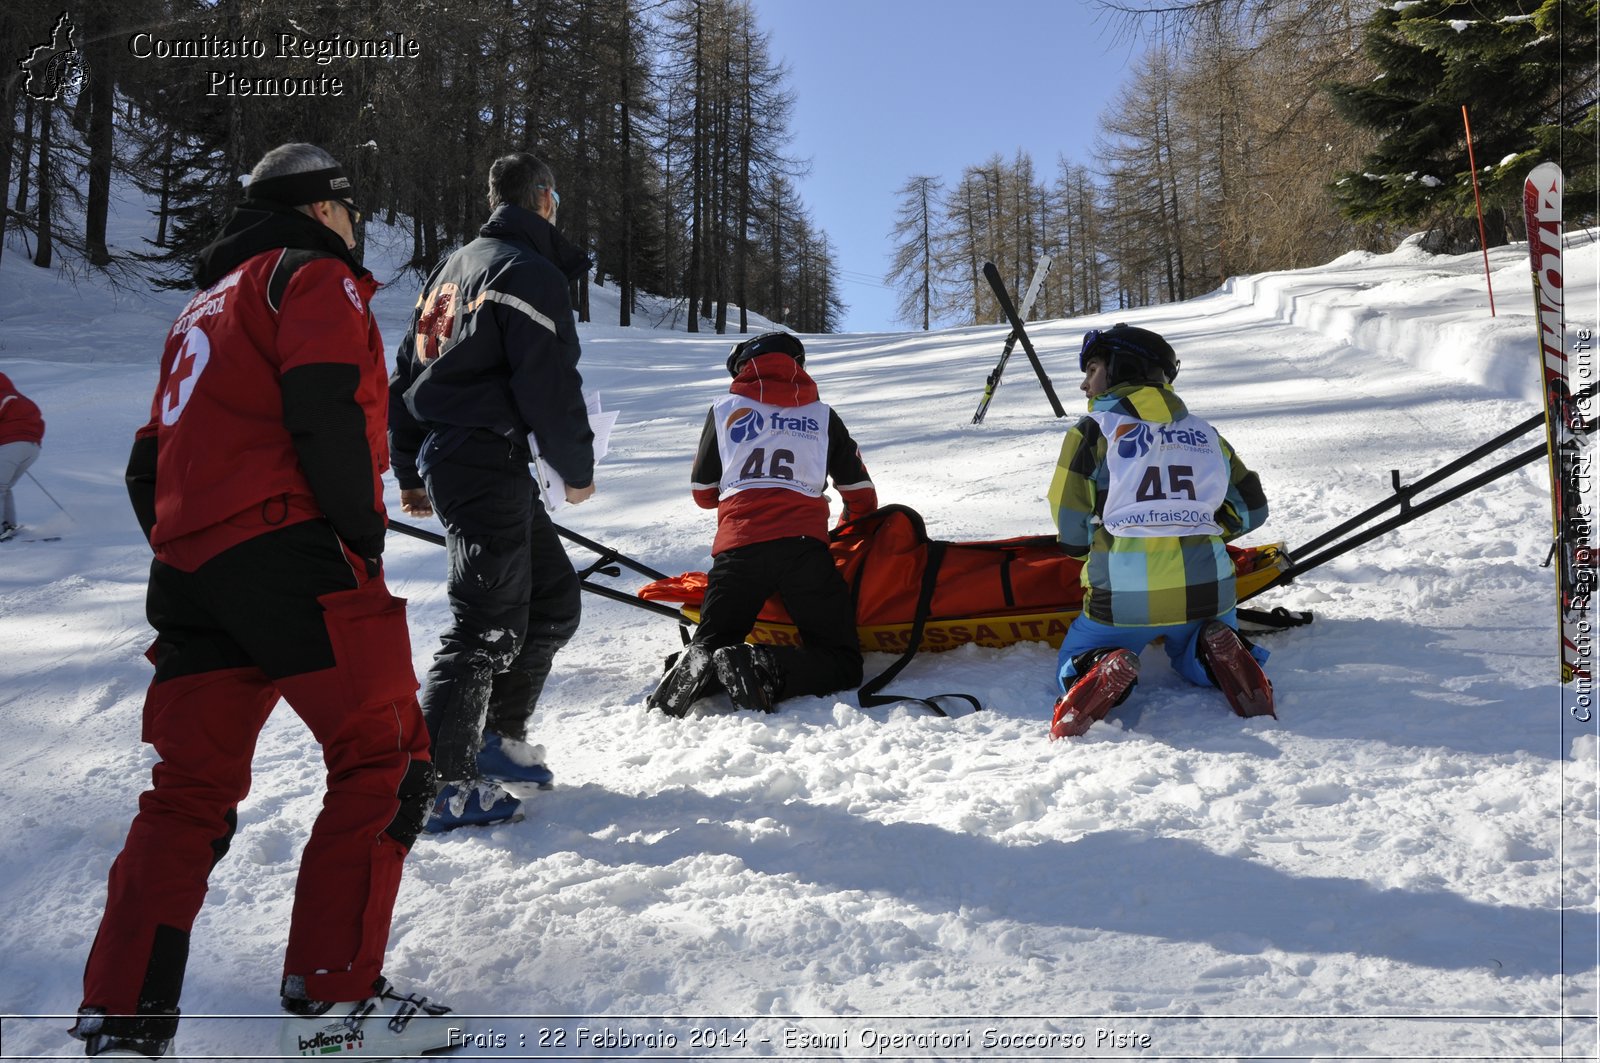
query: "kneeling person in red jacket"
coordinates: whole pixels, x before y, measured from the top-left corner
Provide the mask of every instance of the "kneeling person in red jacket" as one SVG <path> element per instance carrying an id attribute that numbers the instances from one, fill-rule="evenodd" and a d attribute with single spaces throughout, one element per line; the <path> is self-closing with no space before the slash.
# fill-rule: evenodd
<path id="1" fill-rule="evenodd" d="M 861 682 L 862 664 L 850 594 L 828 551 L 828 502 L 822 493 L 830 478 L 845 501 L 841 522 L 877 509 L 876 493 L 856 444 L 838 414 L 819 400 L 816 384 L 804 370 L 804 345 L 786 332 L 759 335 L 736 346 L 726 364 L 734 379 L 728 393 L 709 409 L 691 476 L 694 499 L 701 507 L 717 509 L 718 527 L 701 619 L 692 642 L 646 702 L 671 716 L 682 717 L 697 698 L 725 689 L 736 707 L 771 711 L 776 700 L 855 687 Z M 744 643 L 763 605 L 776 592 L 799 630 L 800 646 L 754 646 Z"/>

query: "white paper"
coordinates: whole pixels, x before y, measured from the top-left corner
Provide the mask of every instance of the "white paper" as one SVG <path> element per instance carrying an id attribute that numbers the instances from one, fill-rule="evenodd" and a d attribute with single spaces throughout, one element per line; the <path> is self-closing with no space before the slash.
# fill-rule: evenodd
<path id="1" fill-rule="evenodd" d="M 543 503 L 547 511 L 553 513 L 567 504 L 565 480 L 543 459 L 536 435 L 530 431 L 528 438 L 533 455 L 533 471 L 538 481 Z M 603 411 L 599 392 L 584 390 L 584 396 L 589 425 L 594 436 L 592 453 L 596 464 L 609 452 L 609 439 L 618 418 L 618 411 Z"/>

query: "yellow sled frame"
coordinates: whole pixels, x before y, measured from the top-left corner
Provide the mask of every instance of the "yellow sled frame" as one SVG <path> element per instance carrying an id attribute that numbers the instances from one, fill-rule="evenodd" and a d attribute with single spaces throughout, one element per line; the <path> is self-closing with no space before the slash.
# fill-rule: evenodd
<path id="1" fill-rule="evenodd" d="M 1004 614 L 978 617 L 928 618 L 924 623 L 919 651 L 940 652 L 971 644 L 998 649 L 1019 642 L 1045 642 L 1058 649 L 1072 620 L 1078 615 L 1077 610 Z M 1281 542 L 1258 546 L 1260 561 L 1253 570 L 1236 576 L 1236 596 L 1241 602 L 1268 588 L 1288 566 L 1289 560 Z M 914 623 L 910 622 L 858 627 L 858 639 L 863 652 L 904 653 L 910 643 Z M 800 642 L 794 625 L 759 619 L 747 641 L 765 645 L 796 645 Z M 699 624 L 700 609 L 685 605 L 680 612 L 692 623 Z"/>

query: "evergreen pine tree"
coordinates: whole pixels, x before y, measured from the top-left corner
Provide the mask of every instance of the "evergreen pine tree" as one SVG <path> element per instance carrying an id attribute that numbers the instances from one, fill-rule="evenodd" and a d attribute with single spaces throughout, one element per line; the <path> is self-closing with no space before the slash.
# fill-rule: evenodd
<path id="1" fill-rule="evenodd" d="M 1474 197 L 1461 111 L 1464 104 L 1470 117 L 1490 245 L 1511 240 L 1522 178 L 1543 152 L 1559 152 L 1574 189 L 1593 188 L 1597 3 L 1592 0 L 1423 0 L 1380 7 L 1366 27 L 1364 46 L 1381 73 L 1369 83 L 1331 86 L 1336 106 L 1350 120 L 1380 135 L 1358 170 L 1341 174 L 1333 190 L 1346 214 L 1359 220 L 1393 220 L 1449 230 L 1457 237 L 1476 238 Z"/>

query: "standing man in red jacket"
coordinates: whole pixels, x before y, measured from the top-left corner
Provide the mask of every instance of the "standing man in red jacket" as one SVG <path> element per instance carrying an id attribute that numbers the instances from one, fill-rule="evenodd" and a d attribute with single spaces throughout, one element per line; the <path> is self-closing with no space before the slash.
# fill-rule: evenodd
<path id="1" fill-rule="evenodd" d="M 0 541 L 11 539 L 19 529 L 12 489 L 37 458 L 40 452 L 45 425 L 37 405 L 20 393 L 5 374 L 0 373 Z"/>
<path id="2" fill-rule="evenodd" d="M 255 168 L 243 202 L 199 259 L 196 294 L 168 333 L 149 422 L 137 432 L 126 474 L 132 504 L 154 551 L 147 595 L 155 673 L 144 706 L 143 735 L 161 757 L 110 877 L 105 912 L 86 965 L 83 1002 L 73 1031 L 90 1054 L 165 1055 L 176 1030 L 191 927 L 205 897 L 209 872 L 229 848 L 249 785 L 255 739 L 281 696 L 321 745 L 327 772 L 324 802 L 302 856 L 280 990 L 286 1017 L 275 1053 L 290 1056 L 354 1049 L 364 1055 L 407 1056 L 447 1044 L 447 1009 L 393 989 L 380 973 L 403 862 L 427 815 L 434 781 L 402 602 L 385 587 L 381 560 L 387 524 L 379 475 L 386 466 L 386 375 L 382 340 L 368 305 L 377 285 L 351 254 L 359 212 L 338 161 L 312 144 L 286 144 L 268 153 Z M 263 1046 L 237 1045 L 235 1052 L 257 1055 Z"/>

